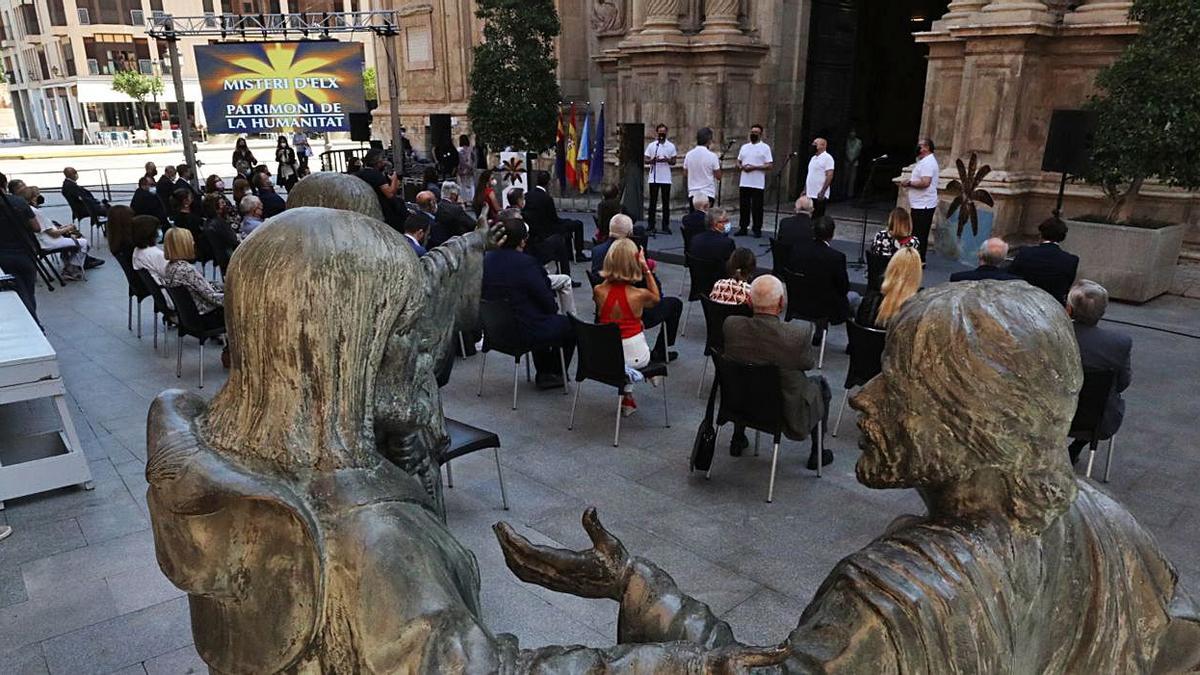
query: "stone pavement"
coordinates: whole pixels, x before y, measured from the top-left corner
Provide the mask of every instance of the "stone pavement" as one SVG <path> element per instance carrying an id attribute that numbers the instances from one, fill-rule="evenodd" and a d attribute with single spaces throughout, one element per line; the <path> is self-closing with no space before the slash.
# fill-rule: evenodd
<path id="1" fill-rule="evenodd" d="M 913 493 L 873 491 L 857 485 L 853 471 L 858 435 L 850 412 L 837 439 L 829 439 L 837 458 L 820 479 L 804 468 L 806 446 L 787 442 L 781 457 L 775 504 L 764 504 L 770 454 L 732 459 L 724 452 L 729 430 L 723 430 L 711 481 L 687 472 L 687 457 L 704 402 L 696 397 L 704 329 L 696 306 L 667 384 L 672 428 L 663 428 L 661 392 L 646 386 L 637 391 L 641 411 L 622 422 L 622 446 L 612 448 L 613 391 L 593 382 L 584 383 L 574 432 L 566 429 L 571 397 L 538 391 L 521 378 L 519 411 L 510 411 L 511 364 L 502 358 L 488 358 L 482 398 L 476 395 L 480 356 L 459 362 L 444 395 L 446 414 L 498 432 L 511 511 L 502 511 L 494 464 L 486 452 L 454 462 L 455 487 L 447 492 L 449 528 L 477 554 L 482 575 L 484 620 L 494 632 L 514 632 L 526 646 L 575 643 L 607 646 L 615 637 L 616 603 L 576 599 L 522 584 L 507 571 L 489 527 L 505 519 L 536 541 L 574 547 L 588 545 L 578 520 L 586 505 L 596 505 L 604 521 L 634 553 L 653 559 L 730 622 L 741 639 L 766 645 L 783 639 L 835 562 L 877 537 L 893 517 L 922 508 Z M 126 329 L 125 284 L 119 269 L 103 249 L 109 264 L 88 273 L 88 281 L 38 295 L 41 318 L 60 357 L 70 403 L 95 480 L 95 490 L 68 489 L 8 502 L 0 517 L 17 531 L 0 546 L 0 673 L 205 673 L 192 645 L 186 599 L 162 575 L 156 564 L 145 504 L 145 414 L 152 397 L 165 388 L 197 385 L 196 341 L 185 340 L 182 379 L 175 379 L 174 338 L 169 349 L 152 349 L 148 303 L 142 340 Z M 1110 490 L 1155 534 L 1191 589 L 1200 590 L 1199 462 L 1195 450 L 1196 382 L 1200 381 L 1200 301 L 1164 297 L 1145 306 L 1114 306 L 1111 313 L 1134 338 L 1134 376 Z M 17 404 L 0 407 L 0 437 L 40 431 L 52 422 L 48 405 Z M 840 401 L 846 364 L 844 331 L 832 333 L 824 371 Z M 216 391 L 224 379 L 216 349 L 206 350 L 206 396 Z M 663 286 L 672 293 L 682 284 L 678 266 L 662 265 Z M 579 290 L 579 307 L 592 307 L 588 296 Z"/>

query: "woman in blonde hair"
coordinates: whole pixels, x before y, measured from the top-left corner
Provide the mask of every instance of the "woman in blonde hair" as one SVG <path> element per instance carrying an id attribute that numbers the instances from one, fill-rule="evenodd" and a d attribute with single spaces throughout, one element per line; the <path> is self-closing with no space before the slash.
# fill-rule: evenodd
<path id="1" fill-rule="evenodd" d="M 166 233 L 164 240 L 164 251 L 167 262 L 163 283 L 167 287 L 182 287 L 188 291 L 195 304 L 205 328 L 216 328 L 224 325 L 223 301 L 224 295 L 196 269 L 194 262 L 196 258 L 195 244 L 191 230 L 172 226 Z"/>
<path id="2" fill-rule="evenodd" d="M 899 311 L 905 302 L 915 295 L 920 288 L 923 277 L 922 265 L 917 248 L 905 247 L 898 251 L 889 262 L 884 278 L 881 291 L 868 293 L 863 299 L 857 310 L 855 320 L 860 326 L 872 328 L 885 329 L 890 321 Z"/>
<path id="3" fill-rule="evenodd" d="M 918 238 L 913 234 L 911 216 L 905 208 L 895 208 L 889 215 L 887 228 L 878 232 L 875 236 L 870 247 L 870 253 L 884 257 L 890 258 L 903 248 L 917 248 L 920 243 Z"/>
<path id="4" fill-rule="evenodd" d="M 650 350 L 645 336 L 642 318 L 644 310 L 656 306 L 661 298 L 655 277 L 649 270 L 643 253 L 632 240 L 625 238 L 616 241 L 609 250 L 605 258 L 601 275 L 605 280 L 593 289 L 594 300 L 599 309 L 598 316 L 599 323 L 613 323 L 619 326 L 626 367 L 635 369 L 643 367 L 650 362 Z M 636 404 L 631 393 L 625 393 L 622 404 L 622 413 L 630 416 L 636 409 Z M 639 288 L 634 285 L 645 280 L 646 288 Z"/>

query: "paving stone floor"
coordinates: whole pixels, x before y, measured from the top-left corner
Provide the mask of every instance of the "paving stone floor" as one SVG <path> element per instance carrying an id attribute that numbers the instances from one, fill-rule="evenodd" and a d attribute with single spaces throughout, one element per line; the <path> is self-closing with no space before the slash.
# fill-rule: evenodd
<path id="1" fill-rule="evenodd" d="M 511 361 L 488 358 L 482 398 L 477 396 L 479 356 L 460 362 L 444 394 L 446 414 L 499 432 L 511 511 L 502 511 L 494 464 L 486 452 L 454 462 L 455 487 L 447 492 L 449 527 L 477 555 L 482 573 L 484 619 L 495 632 L 515 632 L 526 646 L 572 643 L 607 645 L 615 639 L 616 603 L 575 599 L 519 583 L 506 569 L 489 527 L 505 519 L 536 541 L 583 548 L 587 541 L 578 521 L 583 508 L 592 504 L 633 553 L 655 559 L 681 583 L 732 623 L 740 639 L 758 643 L 779 642 L 794 625 L 803 608 L 835 561 L 873 540 L 894 516 L 921 509 L 913 493 L 869 491 L 854 481 L 857 435 L 850 418 L 830 444 L 838 458 L 821 479 L 804 469 L 805 448 L 788 443 L 781 459 L 775 504 L 764 504 L 770 453 L 731 460 L 721 445 L 711 481 L 687 474 L 687 457 L 703 403 L 696 397 L 703 340 L 702 317 L 695 307 L 667 384 L 672 427 L 664 428 L 659 390 L 639 390 L 639 414 L 623 421 L 621 447 L 612 448 L 613 399 L 606 387 L 585 382 L 574 432 L 565 429 L 571 398 L 536 390 L 521 378 L 519 411 L 510 411 Z M 205 672 L 192 646 L 186 598 L 163 577 L 156 564 L 145 501 L 145 414 L 152 397 L 165 388 L 197 385 L 196 342 L 185 342 L 182 379 L 176 379 L 174 349 L 152 349 L 148 303 L 142 340 L 126 329 L 125 286 L 120 270 L 111 263 L 55 293 L 37 291 L 41 317 L 60 358 L 74 416 L 95 479 L 95 490 L 68 489 L 8 502 L 0 517 L 17 531 L 0 546 L 0 673 L 130 673 L 143 674 Z M 1105 486 L 1152 530 L 1191 588 L 1200 590 L 1199 462 L 1194 433 L 1200 365 L 1200 301 L 1171 297 L 1139 307 L 1114 306 L 1113 318 L 1176 331 L 1121 325 L 1135 339 L 1134 376 L 1111 484 Z M 42 431 L 54 423 L 46 404 L 0 406 L 0 438 Z M 844 331 L 832 333 L 824 369 L 839 400 L 846 364 Z M 206 351 L 206 396 L 224 382 L 216 348 Z M 679 267 L 663 265 L 664 288 L 679 289 Z M 580 292 L 579 307 L 592 306 Z"/>

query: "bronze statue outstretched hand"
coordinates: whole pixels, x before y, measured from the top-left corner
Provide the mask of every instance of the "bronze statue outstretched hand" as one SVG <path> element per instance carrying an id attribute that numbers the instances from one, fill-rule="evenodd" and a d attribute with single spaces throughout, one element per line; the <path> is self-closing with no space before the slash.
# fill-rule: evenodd
<path id="1" fill-rule="evenodd" d="M 532 544 L 506 523 L 497 523 L 494 528 L 507 564 L 511 571 L 524 582 L 536 584 L 555 591 L 590 598 L 622 599 L 632 566 L 632 559 L 621 542 L 603 527 L 599 520 L 594 507 L 589 507 L 582 516 L 582 524 L 592 541 L 593 548 L 582 551 L 574 551 Z"/>
<path id="2" fill-rule="evenodd" d="M 782 665 L 791 655 L 791 646 L 785 642 L 775 646 L 758 647 L 734 644 L 708 651 L 704 654 L 703 671 L 704 675 L 732 675 L 751 672 L 755 669 Z"/>

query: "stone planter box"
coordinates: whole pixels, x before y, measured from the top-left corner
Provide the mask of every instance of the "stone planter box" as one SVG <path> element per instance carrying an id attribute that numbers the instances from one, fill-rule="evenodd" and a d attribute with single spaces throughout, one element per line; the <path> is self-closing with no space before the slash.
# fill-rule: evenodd
<path id="1" fill-rule="evenodd" d="M 1186 226 L 1182 224 L 1153 229 L 1068 220 L 1069 233 L 1061 247 L 1080 257 L 1078 277 L 1092 280 L 1104 286 L 1112 299 L 1140 303 L 1145 302 L 1169 291 L 1174 276 Z"/>

